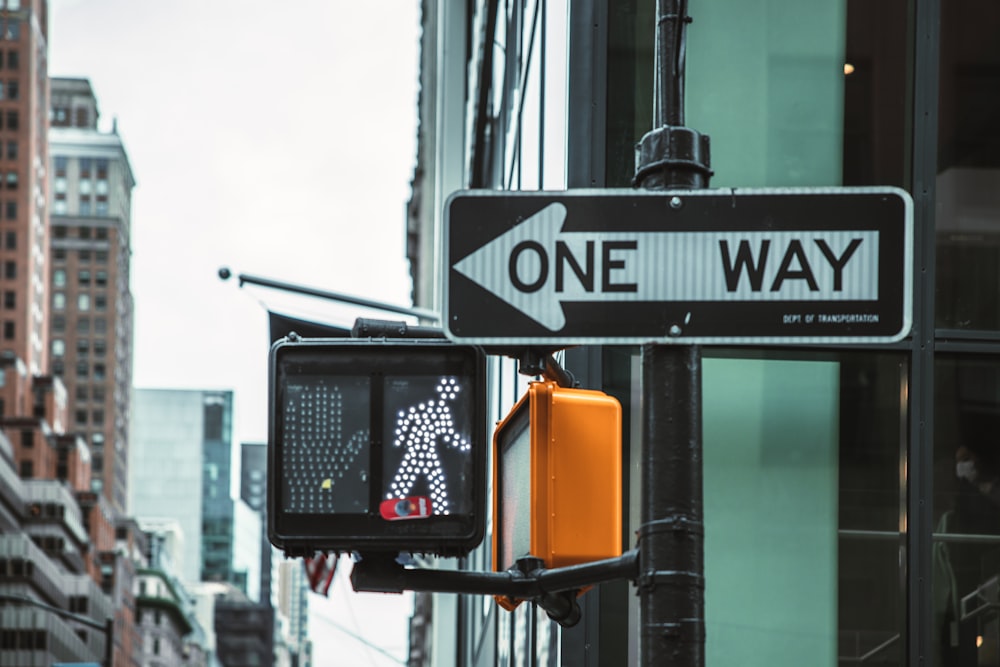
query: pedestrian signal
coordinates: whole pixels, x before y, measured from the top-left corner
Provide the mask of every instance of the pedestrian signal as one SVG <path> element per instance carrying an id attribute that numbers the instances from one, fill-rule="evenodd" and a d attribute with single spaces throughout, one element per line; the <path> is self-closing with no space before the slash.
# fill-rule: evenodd
<path id="1" fill-rule="evenodd" d="M 541 560 L 546 568 L 562 567 L 621 555 L 622 535 L 621 460 L 621 408 L 618 400 L 599 391 L 563 388 L 548 381 L 531 383 L 526 393 L 494 432 L 494 521 L 493 562 L 495 571 L 506 571 L 522 558 L 531 557 Z M 508 610 L 517 604 L 515 600 L 497 599 Z"/>
<path id="2" fill-rule="evenodd" d="M 294 553 L 320 550 L 427 553 L 441 555 L 462 555 L 478 545 L 483 539 L 486 478 L 485 355 L 479 347 L 455 345 L 442 340 L 284 339 L 273 344 L 270 355 L 269 412 L 268 536 L 274 546 Z"/>

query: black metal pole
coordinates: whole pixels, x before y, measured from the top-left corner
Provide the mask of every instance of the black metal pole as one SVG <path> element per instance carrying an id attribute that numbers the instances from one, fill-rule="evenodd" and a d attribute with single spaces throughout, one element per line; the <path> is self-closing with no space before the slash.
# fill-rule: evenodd
<path id="1" fill-rule="evenodd" d="M 678 667 L 703 667 L 705 663 L 704 594 L 704 553 L 701 414 L 701 356 L 699 347 L 647 344 L 642 349 L 643 379 L 642 484 L 641 526 L 638 532 L 640 623 L 639 664 L 643 667 L 668 664 Z M 661 0 L 657 3 L 654 87 L 654 129 L 645 135 L 637 146 L 635 185 L 654 190 L 706 188 L 710 177 L 708 137 L 684 126 L 685 25 L 688 21 L 686 0 Z"/>

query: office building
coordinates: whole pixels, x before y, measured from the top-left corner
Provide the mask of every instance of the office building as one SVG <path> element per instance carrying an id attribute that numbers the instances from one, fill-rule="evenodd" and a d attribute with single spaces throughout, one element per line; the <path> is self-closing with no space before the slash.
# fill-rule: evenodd
<path id="1" fill-rule="evenodd" d="M 274 604 L 276 600 L 272 596 L 272 589 L 274 550 L 267 537 L 266 526 L 266 515 L 267 495 L 266 482 L 267 460 L 267 446 L 263 443 L 242 443 L 240 465 L 240 498 L 251 508 L 260 514 L 261 522 L 260 567 L 259 601 Z"/>
<path id="2" fill-rule="evenodd" d="M 138 520 L 172 518 L 178 521 L 184 537 L 183 562 L 180 567 L 180 577 L 185 584 L 200 582 L 233 583 L 234 501 L 231 495 L 233 393 L 229 391 L 155 389 L 135 389 L 131 438 L 134 464 L 130 467 L 130 511 Z"/>
<path id="3" fill-rule="evenodd" d="M 1000 418 L 1000 305 L 998 279 L 1000 236 L 1000 5 L 974 0 L 861 2 L 723 0 L 719 2 L 658 3 L 688 8 L 684 48 L 686 67 L 685 125 L 711 137 L 711 188 L 899 187 L 912 197 L 912 271 L 895 268 L 912 287 L 912 321 L 897 340 L 857 344 L 827 340 L 816 345 L 708 342 L 698 349 L 703 467 L 705 665 L 871 664 L 961 666 L 997 664 L 1000 647 L 997 588 L 1000 541 L 996 496 L 1000 450 L 995 434 Z M 445 200 L 457 190 L 632 189 L 637 142 L 654 127 L 654 40 L 656 1 L 423 2 L 420 141 L 408 230 L 416 305 L 441 310 L 449 258 L 440 256 Z M 642 621 L 634 585 L 621 580 L 584 593 L 580 624 L 562 629 L 526 603 L 510 612 L 476 596 L 437 595 L 423 613 L 422 665 L 638 665 Z M 563 362 L 584 388 L 606 390 L 623 403 L 623 549 L 633 549 L 642 521 L 642 442 L 649 426 L 646 365 L 654 347 L 607 343 L 569 348 Z M 515 364 L 496 357 L 490 424 L 503 417 L 519 396 Z M 499 297 L 483 293 L 500 326 L 526 316 Z M 463 562 L 469 569 L 490 570 L 489 540 Z M 683 329 L 689 323 L 668 304 L 649 305 Z M 735 336 L 754 323 L 750 317 L 732 322 Z M 689 637 L 700 637 L 702 624 L 694 622 Z M 843 312 L 869 312 L 868 302 Z M 625 216 L 615 227 L 640 223 Z M 854 218 L 836 221 L 849 230 Z"/>
<path id="4" fill-rule="evenodd" d="M 0 200 L 4 230 L 0 253 L 3 266 L 2 351 L 12 353 L 23 361 L 30 377 L 48 373 L 46 341 L 48 326 L 48 219 L 45 199 L 50 185 L 47 167 L 49 162 L 48 141 L 47 3 L 43 0 L 26 0 L 14 2 L 7 1 L 0 8 L 0 49 L 2 80 L 0 95 L 0 134 L 3 194 Z"/>
<path id="5" fill-rule="evenodd" d="M 135 181 L 122 141 L 114 126 L 108 133 L 98 129 L 98 105 L 89 81 L 81 78 L 53 78 L 51 85 L 52 128 L 50 132 L 52 192 L 51 213 L 52 222 L 51 305 L 51 357 L 53 374 L 61 378 L 67 389 L 70 429 L 84 438 L 92 450 L 92 489 L 104 495 L 118 514 L 126 513 L 129 415 L 132 375 L 133 306 L 130 288 L 131 232 L 131 199 Z"/>

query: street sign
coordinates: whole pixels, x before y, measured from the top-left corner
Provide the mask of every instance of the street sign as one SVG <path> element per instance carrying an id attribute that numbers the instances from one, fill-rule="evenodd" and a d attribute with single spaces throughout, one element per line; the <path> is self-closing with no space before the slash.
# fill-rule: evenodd
<path id="1" fill-rule="evenodd" d="M 455 342 L 483 344 L 552 345 L 664 342 L 683 344 L 790 344 L 894 342 L 909 334 L 912 306 L 912 199 L 904 190 L 887 188 L 718 189 L 685 191 L 585 190 L 560 192 L 466 191 L 453 194 L 446 203 L 444 222 L 444 310 L 446 335 Z"/>

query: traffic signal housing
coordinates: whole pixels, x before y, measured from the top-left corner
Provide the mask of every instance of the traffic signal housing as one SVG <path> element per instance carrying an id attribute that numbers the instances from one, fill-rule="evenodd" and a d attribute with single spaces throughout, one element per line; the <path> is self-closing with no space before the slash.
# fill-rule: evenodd
<path id="1" fill-rule="evenodd" d="M 311 554 L 316 550 L 352 551 L 361 553 L 410 552 L 450 556 L 464 554 L 483 541 L 486 477 L 485 355 L 479 347 L 456 345 L 440 339 L 314 339 L 286 338 L 272 345 L 269 362 L 268 540 L 290 554 Z"/>
<path id="2" fill-rule="evenodd" d="M 494 500 L 493 561 L 494 571 L 506 571 L 522 557 L 530 556 L 541 560 L 546 568 L 555 568 L 618 556 L 622 554 L 621 439 L 621 407 L 617 399 L 599 391 L 558 387 L 553 381 L 531 382 L 526 393 L 494 431 L 493 446 L 495 464 L 493 474 Z M 516 603 L 499 599 L 502 605 L 511 609 Z"/>

